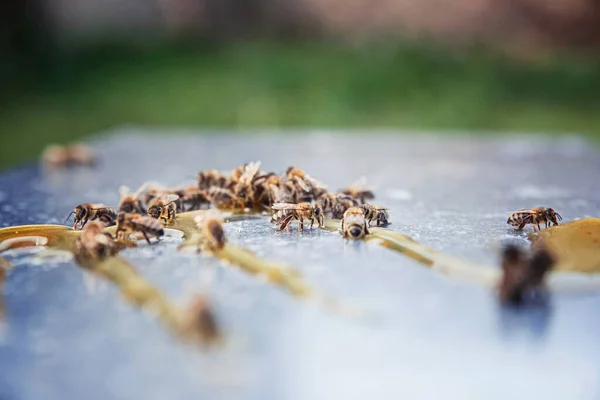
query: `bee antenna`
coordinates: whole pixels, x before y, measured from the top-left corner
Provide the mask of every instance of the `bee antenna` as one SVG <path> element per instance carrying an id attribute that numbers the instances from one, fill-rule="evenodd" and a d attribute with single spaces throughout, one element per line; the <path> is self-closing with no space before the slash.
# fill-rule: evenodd
<path id="1" fill-rule="evenodd" d="M 68 221 L 72 214 L 73 216 L 74 212 L 73 210 L 68 216 L 65 221 L 65 223 Z"/>

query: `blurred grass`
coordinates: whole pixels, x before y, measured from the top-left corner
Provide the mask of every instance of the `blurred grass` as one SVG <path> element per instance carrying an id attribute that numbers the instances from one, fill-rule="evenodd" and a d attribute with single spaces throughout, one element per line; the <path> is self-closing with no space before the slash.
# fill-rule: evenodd
<path id="1" fill-rule="evenodd" d="M 565 58 L 525 64 L 481 52 L 453 53 L 429 47 L 377 45 L 353 48 L 322 44 L 241 43 L 219 46 L 185 47 L 157 46 L 134 50 L 120 46 L 98 46 L 63 56 L 50 70 L 31 78 L 21 90 L 10 97 L 0 112 L 0 168 L 35 157 L 47 143 L 69 141 L 121 124 L 135 124 L 168 126 L 245 128 L 303 126 L 334 127 L 391 127 L 425 129 L 468 129 L 478 131 L 509 131 L 578 132 L 596 135 L 600 133 L 600 73 L 599 63 Z"/>

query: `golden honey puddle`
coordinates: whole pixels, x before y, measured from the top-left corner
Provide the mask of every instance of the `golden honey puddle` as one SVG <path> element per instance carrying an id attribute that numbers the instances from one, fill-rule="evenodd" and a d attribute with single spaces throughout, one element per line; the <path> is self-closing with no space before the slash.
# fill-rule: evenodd
<path id="1" fill-rule="evenodd" d="M 595 273 L 600 272 L 600 218 L 586 218 L 575 221 L 569 222 L 540 231 L 537 235 L 531 235 L 532 244 L 532 248 L 544 247 L 550 250 L 557 259 L 557 263 L 554 268 L 556 271 L 569 271 L 589 273 Z"/>

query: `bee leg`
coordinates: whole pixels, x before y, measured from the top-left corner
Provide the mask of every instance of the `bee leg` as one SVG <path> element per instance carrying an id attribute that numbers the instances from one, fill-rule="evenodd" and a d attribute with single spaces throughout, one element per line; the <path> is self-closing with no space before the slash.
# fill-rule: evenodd
<path id="1" fill-rule="evenodd" d="M 365 235 L 367 235 L 371 233 L 369 232 L 367 224 L 365 224 L 364 231 L 365 231 Z"/>
<path id="2" fill-rule="evenodd" d="M 141 231 L 145 239 L 150 246 L 151 244 L 151 243 L 148 236 L 145 231 L 141 230 L 143 231 Z"/>
<path id="3" fill-rule="evenodd" d="M 314 222 L 314 218 L 311 218 L 310 221 L 311 222 L 310 227 L 311 231 L 313 228 Z"/>
<path id="4" fill-rule="evenodd" d="M 540 231 L 541 230 L 540 225 L 538 222 L 537 226 L 537 230 Z"/>
<path id="5" fill-rule="evenodd" d="M 527 224 L 527 222 L 523 222 L 515 229 L 518 231 L 520 231 L 524 229 L 524 228 Z"/>
<path id="6" fill-rule="evenodd" d="M 304 230 L 304 225 L 303 221 L 304 222 L 302 217 L 300 217 L 299 220 L 299 229 L 302 233 Z"/>
<path id="7" fill-rule="evenodd" d="M 278 231 L 280 231 L 284 230 L 287 226 L 292 220 L 293 219 L 293 215 L 289 215 L 291 216 L 286 217 L 283 221 Z"/>

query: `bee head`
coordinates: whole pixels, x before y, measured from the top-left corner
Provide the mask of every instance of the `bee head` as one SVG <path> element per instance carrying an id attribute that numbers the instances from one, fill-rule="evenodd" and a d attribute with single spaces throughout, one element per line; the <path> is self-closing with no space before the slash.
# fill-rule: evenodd
<path id="1" fill-rule="evenodd" d="M 323 226 L 324 216 L 324 215 L 323 211 L 321 207 L 322 206 L 316 205 L 314 209 L 314 213 L 315 217 L 316 218 L 319 225 L 319 226 Z"/>
<path id="2" fill-rule="evenodd" d="M 156 219 L 160 217 L 161 211 L 162 211 L 160 206 L 153 206 L 148 209 L 148 215 Z"/>
<path id="3" fill-rule="evenodd" d="M 243 199 L 245 199 L 247 196 L 248 187 L 245 185 L 240 185 L 236 187 L 237 196 Z"/>
<path id="4" fill-rule="evenodd" d="M 546 215 L 554 224 L 558 225 L 558 221 L 561 220 L 562 220 L 562 218 L 554 209 L 550 208 L 549 207 L 546 211 Z"/>
<path id="5" fill-rule="evenodd" d="M 352 238 L 356 239 L 360 237 L 362 233 L 362 231 L 359 226 L 354 226 L 350 228 L 349 233 Z"/>
<path id="6" fill-rule="evenodd" d="M 129 200 L 125 200 L 121 205 L 119 210 L 127 213 L 133 213 L 134 211 L 134 206 L 133 201 Z"/>

